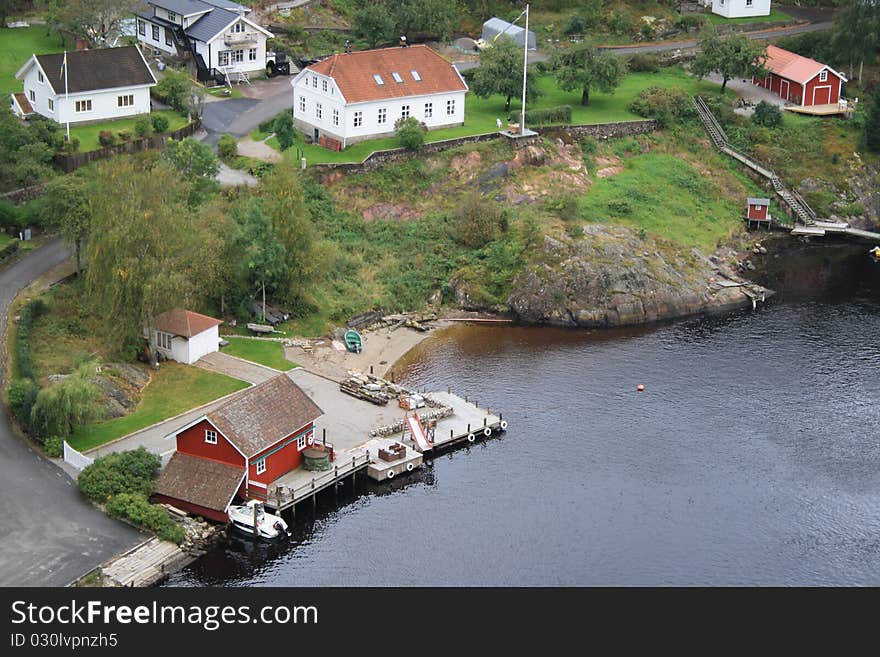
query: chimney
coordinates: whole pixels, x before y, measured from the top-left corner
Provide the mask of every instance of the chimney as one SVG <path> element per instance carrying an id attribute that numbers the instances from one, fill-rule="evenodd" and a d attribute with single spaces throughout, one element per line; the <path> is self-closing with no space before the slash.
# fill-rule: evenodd
<path id="1" fill-rule="evenodd" d="M 352 46 L 351 45 L 350 40 L 346 39 L 345 44 L 344 50 L 345 54 L 351 54 L 352 50 Z"/>
<path id="2" fill-rule="evenodd" d="M 400 38 L 400 47 L 407 47 L 407 38 L 405 35 L 401 35 Z"/>

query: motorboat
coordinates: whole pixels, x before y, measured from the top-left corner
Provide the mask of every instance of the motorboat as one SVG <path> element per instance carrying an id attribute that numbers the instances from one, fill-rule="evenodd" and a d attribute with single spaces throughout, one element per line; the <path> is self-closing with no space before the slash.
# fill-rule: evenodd
<path id="1" fill-rule="evenodd" d="M 289 534 L 287 523 L 279 516 L 266 512 L 263 503 L 257 500 L 250 500 L 242 505 L 233 505 L 229 507 L 228 515 L 230 522 L 234 528 L 246 535 L 253 537 L 255 518 L 257 523 L 258 537 L 266 539 L 275 539 Z"/>
<path id="2" fill-rule="evenodd" d="M 879 262 L 880 262 L 880 246 L 875 246 L 873 249 L 869 250 L 869 255 L 873 257 L 873 259 Z"/>

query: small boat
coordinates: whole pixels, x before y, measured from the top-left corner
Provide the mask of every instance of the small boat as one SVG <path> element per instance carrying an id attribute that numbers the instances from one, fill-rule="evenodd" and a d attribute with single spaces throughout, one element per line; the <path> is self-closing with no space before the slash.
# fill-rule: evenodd
<path id="1" fill-rule="evenodd" d="M 363 343 L 361 335 L 357 331 L 350 329 L 344 333 L 344 341 L 348 350 L 353 353 L 361 353 L 363 349 Z"/>
<path id="2" fill-rule="evenodd" d="M 262 502 L 255 500 L 251 500 L 243 505 L 234 505 L 229 508 L 228 515 L 231 525 L 243 534 L 254 537 L 254 521 L 256 517 L 259 538 L 273 539 L 289 534 L 286 522 L 279 516 L 266 512 Z"/>
<path id="3" fill-rule="evenodd" d="M 880 262 L 880 246 L 875 246 L 873 249 L 869 250 L 869 255 L 873 257 L 874 260 Z"/>

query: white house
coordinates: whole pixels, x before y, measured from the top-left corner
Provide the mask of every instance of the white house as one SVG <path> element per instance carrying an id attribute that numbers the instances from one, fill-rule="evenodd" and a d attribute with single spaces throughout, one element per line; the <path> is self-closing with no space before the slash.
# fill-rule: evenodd
<path id="1" fill-rule="evenodd" d="M 19 70 L 15 76 L 23 82 L 23 91 L 12 95 L 12 110 L 21 117 L 36 113 L 61 123 L 82 123 L 122 118 L 150 112 L 150 89 L 157 81 L 137 46 L 128 47 L 73 51 L 63 54 L 33 55 Z"/>
<path id="2" fill-rule="evenodd" d="M 737 18 L 761 16 L 768 16 L 771 12 L 771 0 L 711 0 L 712 8 L 713 13 L 729 18 Z"/>
<path id="3" fill-rule="evenodd" d="M 465 96 L 468 90 L 467 84 L 454 66 L 424 44 L 337 54 L 305 68 L 291 81 L 293 89 L 293 114 L 295 125 L 316 143 L 338 150 L 360 141 L 394 135 L 396 121 L 402 118 L 413 117 L 430 129 L 462 125 L 465 117 Z"/>
<path id="4" fill-rule="evenodd" d="M 180 308 L 174 308 L 156 317 L 153 323 L 153 339 L 158 351 L 168 359 L 191 365 L 205 355 L 219 350 L 219 326 L 223 321 L 207 316 Z"/>
<path id="5" fill-rule="evenodd" d="M 200 73 L 205 70 L 217 69 L 227 74 L 247 74 L 264 71 L 266 66 L 266 40 L 273 37 L 272 33 L 247 17 L 250 9 L 229 0 L 147 0 L 147 9 L 137 15 L 137 37 L 140 43 L 154 50 L 184 57 L 193 57 Z"/>

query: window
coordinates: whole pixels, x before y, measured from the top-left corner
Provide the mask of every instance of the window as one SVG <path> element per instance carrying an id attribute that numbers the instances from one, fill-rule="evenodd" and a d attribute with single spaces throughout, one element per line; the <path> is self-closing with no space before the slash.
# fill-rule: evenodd
<path id="1" fill-rule="evenodd" d="M 354 127 L 361 127 L 363 123 L 363 111 L 355 111 L 353 117 L 353 121 Z"/>
<path id="2" fill-rule="evenodd" d="M 172 35 L 171 31 L 167 28 L 165 28 L 165 44 L 169 46 L 172 46 L 173 42 L 172 41 Z"/>
<path id="3" fill-rule="evenodd" d="M 245 31 L 245 24 L 239 21 L 234 24 L 231 31 L 234 33 L 241 33 Z"/>
<path id="4" fill-rule="evenodd" d="M 307 441 L 309 446 L 310 446 L 314 444 L 314 431 L 310 431 L 307 435 Z"/>
<path id="5" fill-rule="evenodd" d="M 240 49 L 232 51 L 232 60 L 233 64 L 240 63 L 244 61 L 244 49 Z"/>
<path id="6" fill-rule="evenodd" d="M 297 446 L 299 450 L 301 450 L 305 449 L 306 445 L 306 437 L 307 436 L 303 435 L 297 438 Z"/>
<path id="7" fill-rule="evenodd" d="M 378 124 L 382 124 L 386 123 L 387 119 L 387 112 L 386 108 L 379 108 L 378 111 Z"/>
<path id="8" fill-rule="evenodd" d="M 321 103 L 316 103 L 316 118 L 318 119 L 322 119 L 322 107 Z"/>
<path id="9" fill-rule="evenodd" d="M 422 79 L 420 76 L 419 72 L 416 70 L 411 70 L 411 74 L 414 80 L 417 81 L 421 81 Z"/>
<path id="10" fill-rule="evenodd" d="M 408 118 L 410 115 L 410 106 L 408 105 L 403 105 L 401 108 L 401 118 L 404 119 Z"/>
<path id="11" fill-rule="evenodd" d="M 130 107 L 134 105 L 134 95 L 128 95 L 118 96 L 117 101 L 119 107 Z"/>
<path id="12" fill-rule="evenodd" d="M 44 76 L 42 72 L 43 71 L 38 71 L 38 81 L 41 83 L 45 82 L 44 81 Z"/>
<path id="13" fill-rule="evenodd" d="M 156 334 L 156 339 L 158 346 L 164 349 L 169 350 L 171 349 L 172 335 L 163 332 L 157 331 Z"/>
<path id="14" fill-rule="evenodd" d="M 382 75 L 377 74 L 373 74 L 373 77 L 375 81 L 378 85 L 384 85 L 384 81 L 381 76 Z"/>
<path id="15" fill-rule="evenodd" d="M 328 90 L 328 82 L 325 78 L 323 81 L 322 79 L 322 89 L 325 94 Z"/>
<path id="16" fill-rule="evenodd" d="M 746 5 L 747 7 L 751 7 L 753 3 L 753 0 L 746 0 Z"/>
<path id="17" fill-rule="evenodd" d="M 334 127 L 339 125 L 339 112 L 337 109 L 333 109 L 332 112 L 332 119 Z"/>
<path id="18" fill-rule="evenodd" d="M 424 106 L 424 117 L 427 118 L 431 118 L 433 115 L 433 106 L 432 102 L 427 102 Z"/>
<path id="19" fill-rule="evenodd" d="M 824 70 L 820 72 L 819 77 L 819 81 L 823 82 L 827 81 L 828 77 L 828 70 Z"/>
<path id="20" fill-rule="evenodd" d="M 205 443 L 217 445 L 217 432 L 213 430 L 205 430 Z"/>
<path id="21" fill-rule="evenodd" d="M 159 41 L 159 27 L 154 25 L 150 27 L 152 27 L 152 39 L 157 42 Z"/>
<path id="22" fill-rule="evenodd" d="M 256 474 L 259 475 L 265 473 L 266 469 L 266 459 L 262 458 L 255 462 L 256 470 Z"/>
<path id="23" fill-rule="evenodd" d="M 84 112 L 91 111 L 92 107 L 92 102 L 90 98 L 86 100 L 79 100 L 75 102 L 75 112 Z"/>
<path id="24" fill-rule="evenodd" d="M 48 110 L 54 112 L 54 100 L 50 98 L 50 99 L 47 100 L 48 104 Z"/>
<path id="25" fill-rule="evenodd" d="M 218 66 L 224 67 L 229 65 L 229 51 L 218 51 Z"/>
<path id="26" fill-rule="evenodd" d="M 168 21 L 172 22 L 176 22 L 177 18 L 177 14 L 171 11 L 167 11 L 168 17 Z"/>
<path id="27" fill-rule="evenodd" d="M 305 97 L 300 96 L 299 99 L 299 107 L 301 112 L 304 113 L 306 112 L 306 101 Z"/>
<path id="28" fill-rule="evenodd" d="M 447 115 L 453 115 L 455 112 L 455 100 L 448 100 L 447 103 Z"/>
<path id="29" fill-rule="evenodd" d="M 29 90 L 29 98 L 31 102 L 35 102 L 36 98 L 35 93 L 33 90 Z"/>
<path id="30" fill-rule="evenodd" d="M 248 52 L 248 60 L 251 61 L 256 61 L 257 59 L 257 55 L 258 51 L 257 48 L 250 48 Z"/>
<path id="31" fill-rule="evenodd" d="M 392 76 L 395 82 L 400 83 L 404 82 L 402 78 L 398 72 L 392 72 Z"/>
<path id="32" fill-rule="evenodd" d="M 145 36 L 146 32 L 146 25 L 144 21 L 138 20 L 138 31 L 141 36 Z"/>
<path id="33" fill-rule="evenodd" d="M 318 80 L 316 76 L 312 76 L 312 86 L 315 88 L 319 87 L 318 86 Z"/>

